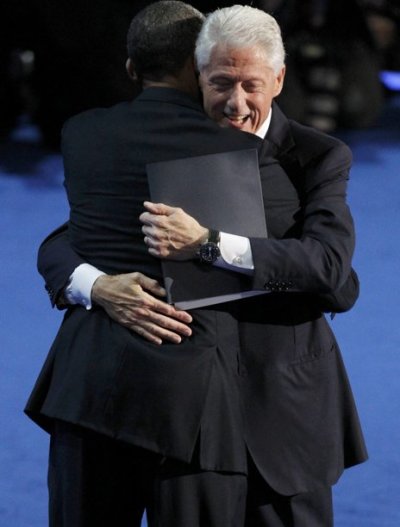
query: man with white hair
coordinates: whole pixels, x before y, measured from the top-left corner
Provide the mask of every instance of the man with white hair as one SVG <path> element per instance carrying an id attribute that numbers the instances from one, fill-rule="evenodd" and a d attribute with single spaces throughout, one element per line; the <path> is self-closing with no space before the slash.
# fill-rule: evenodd
<path id="1" fill-rule="evenodd" d="M 285 54 L 279 26 L 272 16 L 248 6 L 234 6 L 230 8 L 217 10 L 207 18 L 198 39 L 195 52 L 197 67 L 200 72 L 200 85 L 203 95 L 204 106 L 207 114 L 222 126 L 235 128 L 264 137 L 262 126 L 267 124 L 273 98 L 279 95 L 283 86 L 285 71 Z M 230 94 L 229 101 L 226 94 L 236 87 L 241 89 Z M 241 97 L 239 91 L 248 93 L 247 97 Z"/>
<path id="2" fill-rule="evenodd" d="M 267 171 L 261 175 L 269 239 L 244 239 L 238 253 L 225 253 L 224 260 L 237 268 L 239 257 L 244 271 L 253 273 L 253 289 L 264 288 L 272 294 L 240 302 L 240 316 L 242 389 L 246 427 L 246 444 L 251 456 L 250 471 L 259 482 L 256 494 L 249 494 L 248 525 L 289 525 L 311 527 L 332 525 L 331 486 L 337 481 L 345 467 L 361 462 L 366 454 L 346 374 L 337 344 L 327 323 L 310 294 L 331 293 L 341 287 L 349 273 L 354 246 L 353 222 L 346 201 L 346 189 L 351 160 L 350 150 L 340 141 L 285 118 L 273 100 L 281 91 L 285 72 L 283 43 L 278 25 L 271 16 L 248 6 L 235 6 L 217 11 L 208 16 L 198 38 L 195 52 L 205 110 L 219 125 L 267 137 L 265 150 L 275 156 L 286 171 L 286 176 L 270 177 Z M 144 203 L 147 211 L 141 215 L 146 243 L 152 256 L 174 259 L 196 258 L 196 244 L 208 239 L 209 230 L 179 209 L 160 204 Z"/>
<path id="3" fill-rule="evenodd" d="M 353 222 L 345 199 L 351 156 L 348 148 L 339 141 L 286 119 L 273 100 L 281 91 L 285 74 L 284 51 L 279 28 L 272 16 L 248 6 L 235 6 L 216 11 L 207 17 L 197 42 L 196 57 L 205 111 L 222 127 L 249 132 L 265 139 L 260 156 L 272 155 L 278 159 L 284 171 L 262 170 L 261 175 L 269 239 L 249 239 L 223 233 L 215 241 L 215 265 L 251 275 L 254 289 L 265 289 L 269 294 L 237 303 L 241 350 L 236 357 L 245 417 L 244 437 L 248 455 L 246 526 L 329 527 L 333 524 L 331 490 L 344 468 L 363 461 L 366 455 L 357 415 L 338 347 L 322 311 L 340 311 L 350 308 L 357 295 L 357 280 L 351 269 L 354 240 Z M 208 226 L 203 226 L 180 209 L 145 201 L 146 212 L 141 215 L 145 243 L 151 256 L 166 258 L 197 258 L 199 244 L 210 243 Z M 126 286 L 127 275 L 113 276 L 97 275 L 91 295 L 114 319 L 135 331 L 143 325 L 146 329 L 145 337 L 156 342 L 176 338 L 182 330 L 173 317 L 170 322 L 153 314 L 150 304 L 138 314 L 137 306 L 141 293 Z M 58 258 L 80 265 L 85 259 L 71 254 L 64 235 L 44 244 L 40 256 L 48 286 L 59 293 L 70 274 L 69 267 Z M 82 292 L 78 287 L 66 296 L 75 303 Z M 227 437 L 214 437 L 215 444 L 223 444 Z M 63 279 L 53 280 L 55 266 Z M 121 315 L 118 306 L 123 298 L 125 313 Z M 191 525 L 207 525 L 194 517 Z M 78 267 L 72 278 L 72 286 L 79 271 Z M 130 310 L 134 317 L 127 321 Z"/>

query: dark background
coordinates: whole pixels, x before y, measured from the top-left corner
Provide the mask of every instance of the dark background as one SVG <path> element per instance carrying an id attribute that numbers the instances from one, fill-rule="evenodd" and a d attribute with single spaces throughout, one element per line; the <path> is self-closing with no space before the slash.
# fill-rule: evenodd
<path id="1" fill-rule="evenodd" d="M 21 115 L 27 115 L 40 127 L 44 145 L 58 149 L 62 123 L 70 116 L 91 107 L 106 106 L 134 96 L 137 92 L 125 73 L 126 48 L 125 39 L 130 20 L 141 9 L 152 2 L 145 0 L 4 0 L 0 9 L 0 138 L 6 138 Z M 365 128 L 376 123 L 389 92 L 381 83 L 379 74 L 382 69 L 400 70 L 400 56 L 399 33 L 400 9 L 398 0 L 257 0 L 247 3 L 273 14 L 281 25 L 287 52 L 288 71 L 283 93 L 278 100 L 288 116 L 328 132 L 343 128 Z M 205 13 L 218 7 L 233 5 L 234 1 L 195 1 L 191 4 Z"/>

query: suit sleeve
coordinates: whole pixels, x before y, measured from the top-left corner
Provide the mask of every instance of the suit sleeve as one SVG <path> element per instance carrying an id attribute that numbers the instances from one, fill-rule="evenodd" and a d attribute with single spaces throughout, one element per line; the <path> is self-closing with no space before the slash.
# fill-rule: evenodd
<path id="1" fill-rule="evenodd" d="M 274 292 L 289 291 L 314 293 L 330 295 L 340 290 L 350 275 L 351 265 L 355 242 L 354 226 L 351 214 L 346 201 L 347 186 L 352 158 L 349 148 L 342 143 L 338 142 L 323 154 L 309 162 L 305 170 L 305 180 L 303 200 L 300 211 L 296 238 L 278 239 L 264 239 L 254 238 L 250 239 L 254 263 L 253 288 L 264 289 Z"/>
<path id="2" fill-rule="evenodd" d="M 81 264 L 86 262 L 72 249 L 69 241 L 68 232 L 68 225 L 66 222 L 44 239 L 39 248 L 37 263 L 38 270 L 44 279 L 45 283 L 45 287 L 49 295 L 52 306 L 54 307 L 68 282 L 69 279 L 74 270 Z"/>
<path id="3" fill-rule="evenodd" d="M 360 286 L 357 274 L 352 267 L 350 274 L 344 284 L 337 290 L 331 293 L 321 294 L 317 295 L 318 303 L 321 310 L 326 313 L 342 313 L 350 310 L 356 302 L 360 293 Z"/>

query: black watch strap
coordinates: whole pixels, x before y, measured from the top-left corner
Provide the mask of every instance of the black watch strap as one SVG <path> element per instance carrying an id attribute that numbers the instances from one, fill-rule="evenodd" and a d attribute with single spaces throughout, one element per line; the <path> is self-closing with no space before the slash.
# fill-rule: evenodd
<path id="1" fill-rule="evenodd" d="M 217 244 L 220 242 L 220 233 L 218 230 L 210 229 L 209 228 L 209 233 L 208 235 L 207 242 L 211 242 Z"/>

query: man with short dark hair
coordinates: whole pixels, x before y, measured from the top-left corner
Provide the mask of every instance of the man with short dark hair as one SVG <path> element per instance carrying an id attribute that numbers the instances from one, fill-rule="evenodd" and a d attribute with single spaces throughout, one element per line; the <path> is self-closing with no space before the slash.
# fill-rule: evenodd
<path id="1" fill-rule="evenodd" d="M 68 310 L 27 406 L 27 412 L 51 433 L 49 476 L 50 502 L 50 523 L 53 527 L 119 526 L 138 525 L 146 507 L 149 525 L 178 526 L 242 526 L 245 511 L 247 463 L 236 368 L 239 345 L 237 323 L 227 306 L 214 310 L 205 308 L 187 315 L 159 302 L 161 313 L 174 313 L 176 321 L 191 322 L 191 328 L 182 323 L 184 338 L 178 347 L 173 344 L 155 345 L 111 320 L 103 309 L 96 308 L 90 311 L 78 306 Z M 85 112 L 69 120 L 64 127 L 62 141 L 66 188 L 71 209 L 68 233 L 73 248 L 81 257 L 109 274 L 133 273 L 137 288 L 160 295 L 161 264 L 147 253 L 139 220 L 143 201 L 149 198 L 145 167 L 146 163 L 260 146 L 261 141 L 253 136 L 222 129 L 207 117 L 199 103 L 197 77 L 193 65 L 194 44 L 204 16 L 184 2 L 162 1 L 150 5 L 133 19 L 128 36 L 129 57 L 127 67 L 129 74 L 140 82 L 144 90 L 134 101 Z M 157 302 L 147 295 L 150 307 Z"/>

